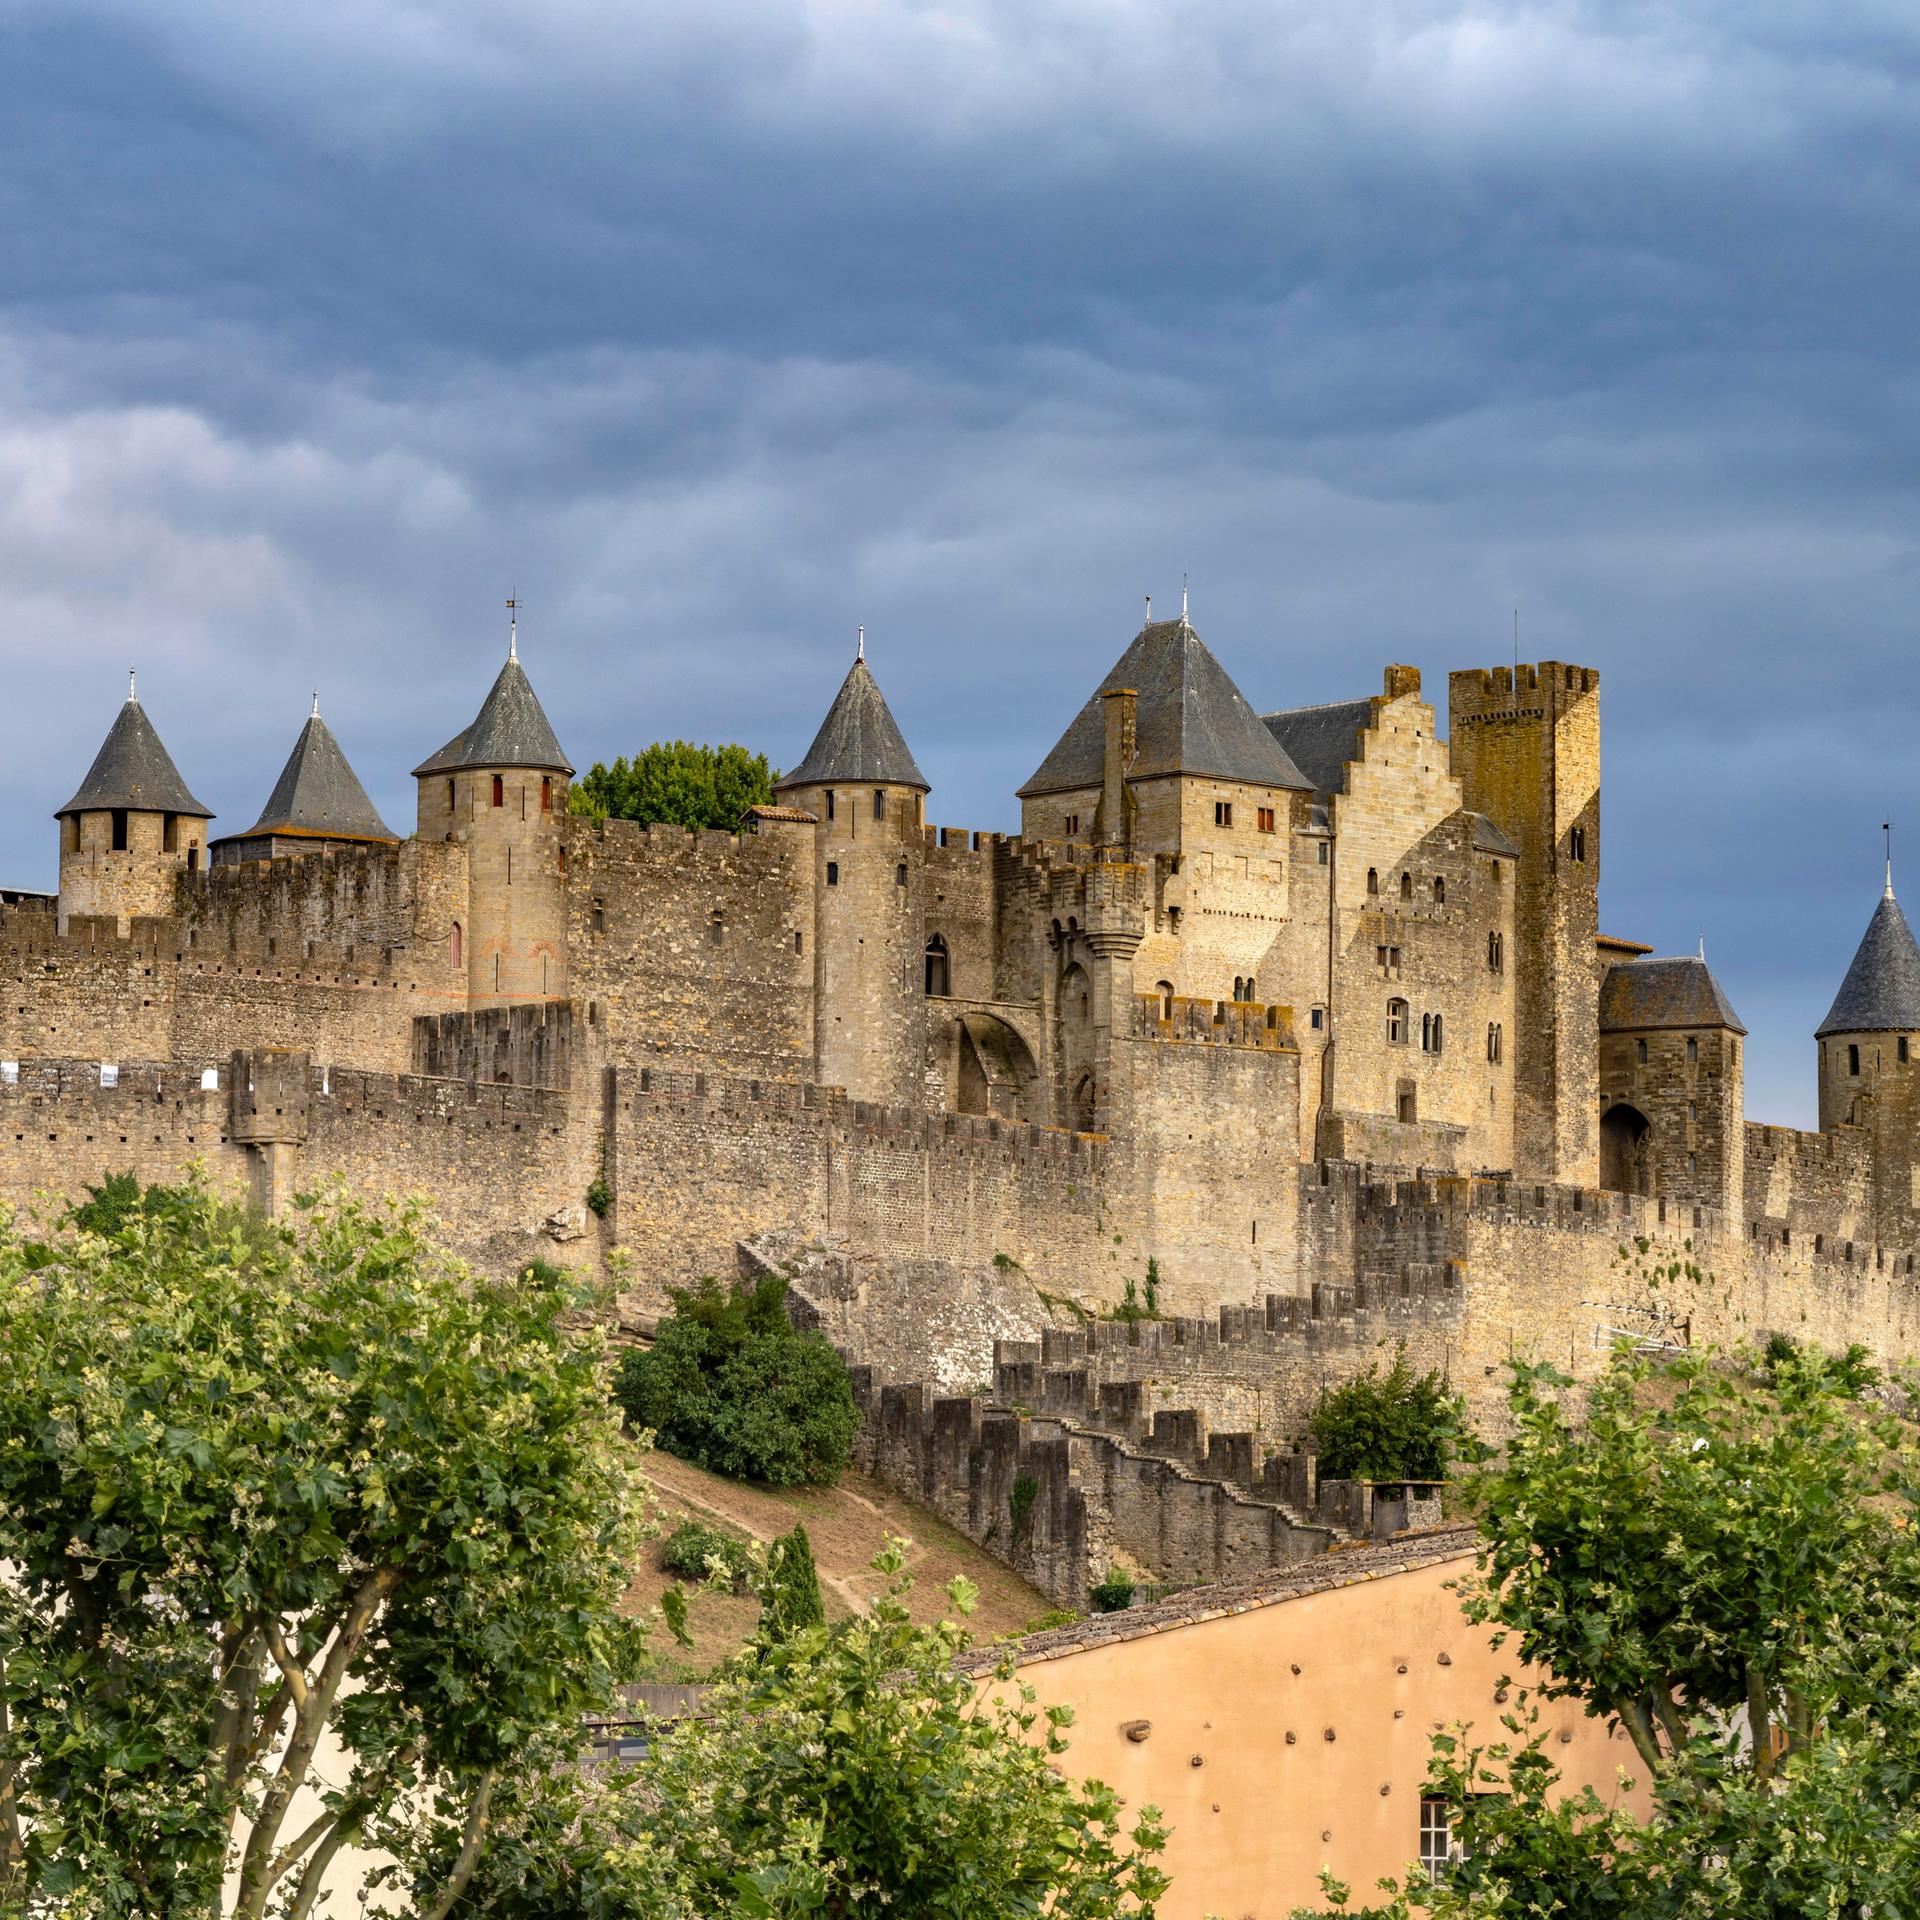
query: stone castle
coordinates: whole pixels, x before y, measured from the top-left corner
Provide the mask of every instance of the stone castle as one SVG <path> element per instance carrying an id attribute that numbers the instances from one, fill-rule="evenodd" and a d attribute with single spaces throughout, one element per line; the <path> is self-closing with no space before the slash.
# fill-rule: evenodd
<path id="1" fill-rule="evenodd" d="M 804 756 L 733 834 L 595 820 L 568 811 L 570 765 L 513 647 L 473 721 L 416 767 L 417 819 L 404 839 L 381 820 L 315 705 L 257 822 L 220 838 L 131 691 L 77 792 L 59 809 L 60 893 L 0 905 L 0 1195 L 20 1202 L 128 1167 L 151 1179 L 203 1162 L 273 1206 L 322 1177 L 433 1196 L 463 1247 L 486 1264 L 628 1252 L 631 1299 L 643 1311 L 682 1278 L 777 1263 L 870 1386 L 992 1387 L 1153 1444 L 1157 1401 L 1199 1420 L 1168 1425 L 1160 1459 L 1225 1460 L 1212 1480 L 1261 1478 L 1238 1438 L 1288 1436 L 1323 1383 L 1401 1341 L 1494 1412 L 1500 1359 L 1518 1349 L 1587 1371 L 1622 1333 L 1659 1346 L 1779 1331 L 1901 1359 L 1915 1350 L 1920 1207 L 1920 953 L 1889 885 L 1818 1038 L 1820 1131 L 1808 1134 L 1744 1121 L 1741 1024 L 1705 963 L 1601 935 L 1599 676 L 1564 662 L 1452 673 L 1444 739 L 1413 667 L 1388 666 L 1379 693 L 1332 705 L 1259 713 L 1184 616 L 1143 626 L 1022 788 L 1017 837 L 927 824 L 928 784 L 864 657 L 854 662 Z M 1101 1320 L 1154 1261 L 1160 1320 Z M 895 1407 L 887 1427 L 930 1488 L 936 1449 L 902 1440 L 919 1416 Z M 980 1408 L 946 1453 L 953 1474 L 978 1473 Z"/>

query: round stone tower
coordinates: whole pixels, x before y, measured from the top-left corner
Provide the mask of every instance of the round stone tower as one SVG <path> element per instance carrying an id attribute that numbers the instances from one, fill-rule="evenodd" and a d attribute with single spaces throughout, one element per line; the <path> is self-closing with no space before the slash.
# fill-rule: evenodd
<path id="1" fill-rule="evenodd" d="M 1850 1125 L 1870 1129 L 1874 1147 L 1876 1210 L 1881 1238 L 1903 1229 L 1920 1198 L 1914 1179 L 1920 1163 L 1920 949 L 1894 894 L 1889 866 L 1885 888 L 1829 1013 L 1816 1032 L 1819 1054 L 1819 1122 L 1822 1132 Z"/>
<path id="2" fill-rule="evenodd" d="M 202 869 L 209 810 L 190 793 L 141 704 L 130 672 L 129 693 L 78 791 L 60 811 L 59 926 L 64 933 L 73 914 L 112 916 L 123 935 L 132 916 L 164 916 L 173 912 L 175 876 Z"/>
<path id="3" fill-rule="evenodd" d="M 418 836 L 423 840 L 454 841 L 468 850 L 466 913 L 454 919 L 449 935 L 455 964 L 467 973 L 471 1005 L 479 1007 L 567 996 L 565 824 L 570 766 L 517 657 L 517 629 L 510 629 L 509 656 L 473 723 L 413 771 L 418 784 Z"/>
<path id="4" fill-rule="evenodd" d="M 864 1100 L 919 1102 L 926 1065 L 926 951 L 923 908 L 924 798 L 929 790 L 864 658 L 863 645 L 806 756 L 778 785 L 782 801 L 815 816 L 815 1078 Z"/>

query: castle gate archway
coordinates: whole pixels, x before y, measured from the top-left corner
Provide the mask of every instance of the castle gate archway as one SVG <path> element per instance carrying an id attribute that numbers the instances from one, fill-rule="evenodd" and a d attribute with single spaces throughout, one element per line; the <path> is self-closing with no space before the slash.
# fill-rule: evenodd
<path id="1" fill-rule="evenodd" d="M 1621 1102 L 1609 1109 L 1600 1122 L 1600 1184 L 1604 1190 L 1647 1195 L 1653 1193 L 1651 1127 L 1645 1115 L 1629 1103 Z"/>

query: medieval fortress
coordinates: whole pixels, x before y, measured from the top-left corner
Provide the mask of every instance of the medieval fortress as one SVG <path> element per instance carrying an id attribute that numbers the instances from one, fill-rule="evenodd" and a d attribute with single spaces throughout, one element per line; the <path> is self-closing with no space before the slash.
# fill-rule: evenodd
<path id="1" fill-rule="evenodd" d="M 595 821 L 568 811 L 570 767 L 514 648 L 472 721 L 416 767 L 417 819 L 404 839 L 380 820 L 316 705 L 256 823 L 221 838 L 132 694 L 58 819 L 58 898 L 9 894 L 0 910 L 0 1196 L 25 1205 L 121 1169 L 171 1179 L 197 1161 L 272 1206 L 334 1174 L 373 1192 L 425 1191 L 477 1261 L 593 1264 L 618 1247 L 636 1310 L 689 1276 L 785 1266 L 807 1308 L 861 1367 L 875 1463 L 988 1537 L 1012 1476 L 1040 1482 L 1026 1553 L 1058 1592 L 1075 1593 L 1116 1545 L 1171 1578 L 1306 1552 L 1363 1494 L 1318 1490 L 1290 1441 L 1325 1383 L 1405 1347 L 1497 1418 L 1502 1359 L 1522 1351 L 1586 1374 L 1622 1333 L 1654 1345 L 1740 1341 L 1775 1331 L 1898 1360 L 1920 1351 L 1920 951 L 1888 886 L 1817 1040 L 1819 1132 L 1744 1121 L 1741 1023 L 1705 964 L 1600 934 L 1599 676 L 1561 661 L 1451 674 L 1444 739 L 1414 668 L 1387 666 L 1379 693 L 1327 706 L 1259 713 L 1185 618 L 1143 626 L 1022 788 L 1018 837 L 928 824 L 928 784 L 864 659 L 855 660 L 805 755 L 733 834 Z M 1103 1319 L 1153 1260 L 1161 1319 Z"/>

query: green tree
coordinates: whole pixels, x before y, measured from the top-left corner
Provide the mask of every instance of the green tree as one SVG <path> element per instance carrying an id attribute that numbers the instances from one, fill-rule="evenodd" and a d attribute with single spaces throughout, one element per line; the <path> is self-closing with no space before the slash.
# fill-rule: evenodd
<path id="1" fill-rule="evenodd" d="M 1073 1783 L 1057 1770 L 1071 1711 L 1035 1708 L 1033 1692 L 1003 1673 L 990 1691 L 955 1667 L 968 1638 L 955 1621 L 920 1627 L 910 1619 L 900 1542 L 874 1562 L 889 1582 L 871 1613 L 830 1633 L 818 1624 L 799 1629 L 709 1693 L 699 1714 L 661 1733 L 638 1768 L 588 1783 L 523 1769 L 502 1811 L 503 1842 L 482 1865 L 455 1919 L 547 1920 L 589 1912 L 599 1920 L 785 1920 L 882 1912 L 952 1920 L 1150 1920 L 1166 1882 L 1154 1859 L 1165 1841 L 1156 1808 L 1144 1807 L 1126 1832 L 1117 1796 L 1098 1782 Z M 417 1854 L 418 1885 L 430 1886 L 457 1844 L 456 1822 L 443 1818 L 435 1841 Z M 972 1590 L 961 1580 L 947 1590 L 957 1612 L 971 1610 Z"/>
<path id="2" fill-rule="evenodd" d="M 1857 1397 L 1853 1380 L 1822 1356 L 1778 1351 L 1749 1366 L 1693 1354 L 1619 1362 L 1578 1401 L 1569 1380 L 1546 1367 L 1516 1366 L 1510 1394 L 1512 1440 L 1472 1483 L 1488 1542 L 1467 1612 L 1551 1672 L 1544 1696 L 1569 1697 L 1627 1729 L 1654 1797 L 1650 1821 L 1604 1811 L 1589 1795 L 1553 1802 L 1558 1777 L 1529 1722 L 1507 1720 L 1507 1740 L 1475 1750 L 1451 1735 L 1437 1747 L 1432 1787 L 1452 1804 L 1468 1859 L 1443 1887 L 1396 1890 L 1390 1914 L 1700 1917 L 1903 1916 L 1920 1910 L 1920 1686 L 1914 1622 L 1920 1615 L 1920 1555 L 1914 1507 L 1920 1464 L 1900 1424 Z"/>
<path id="3" fill-rule="evenodd" d="M 831 1480 L 849 1461 L 859 1419 L 845 1365 L 823 1337 L 793 1328 L 785 1309 L 787 1283 L 777 1275 L 726 1289 L 710 1277 L 687 1289 L 669 1290 L 673 1311 L 660 1323 L 650 1348 L 631 1350 L 622 1360 L 614 1390 L 634 1427 L 651 1430 L 663 1450 L 725 1476 L 788 1485 Z"/>
<path id="4" fill-rule="evenodd" d="M 599 819 L 613 818 L 735 831 L 749 806 L 773 804 L 776 774 L 765 757 L 737 744 L 709 746 L 676 740 L 651 744 L 630 761 L 622 756 L 610 766 L 596 762 L 569 790 L 569 811 Z"/>
<path id="5" fill-rule="evenodd" d="M 1320 1444 L 1318 1470 L 1322 1479 L 1439 1480 L 1445 1477 L 1452 1448 L 1462 1428 L 1463 1407 L 1437 1371 L 1413 1375 L 1402 1346 L 1384 1377 L 1373 1364 L 1355 1379 L 1322 1393 L 1311 1424 Z"/>
<path id="6" fill-rule="evenodd" d="M 787 1641 L 803 1630 L 825 1627 L 825 1611 L 816 1567 L 809 1538 L 803 1524 L 797 1524 L 790 1532 L 775 1539 L 769 1547 L 760 1595 L 762 1609 L 757 1638 L 762 1647 Z"/>
<path id="7" fill-rule="evenodd" d="M 639 1649 L 619 1606 L 638 1541 L 639 1483 L 605 1400 L 598 1340 L 570 1330 L 579 1297 L 551 1275 L 491 1283 L 436 1252 L 418 1209 L 376 1210 L 330 1195 L 274 1226 L 192 1185 L 80 1212 L 40 1239 L 0 1216 L 0 1586 L 0 1797 L 17 1908 L 86 1916 L 310 1913 L 330 1860 L 367 1828 L 426 1793 L 451 1811 L 463 1839 L 423 1917 L 443 1916 L 484 1848 L 498 1779 L 527 1741 L 602 1704 Z M 338 1750 L 337 1786 L 324 1787 L 313 1769 L 323 1740 Z M 289 1831 L 295 1794 L 318 1792 L 320 1813 Z"/>

